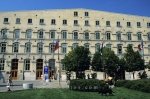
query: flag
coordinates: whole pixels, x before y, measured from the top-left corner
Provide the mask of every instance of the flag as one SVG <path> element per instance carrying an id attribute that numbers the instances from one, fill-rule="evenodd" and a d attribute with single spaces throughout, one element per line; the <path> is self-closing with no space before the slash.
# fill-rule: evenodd
<path id="1" fill-rule="evenodd" d="M 138 45 L 138 47 L 139 51 L 143 50 L 143 41 L 142 39 L 141 44 Z"/>
<path id="2" fill-rule="evenodd" d="M 54 41 L 54 51 L 56 51 L 59 47 L 59 41 L 57 40 L 58 41 Z"/>

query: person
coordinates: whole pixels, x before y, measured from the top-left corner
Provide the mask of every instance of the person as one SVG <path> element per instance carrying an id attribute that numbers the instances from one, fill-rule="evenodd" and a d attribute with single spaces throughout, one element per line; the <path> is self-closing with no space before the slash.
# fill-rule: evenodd
<path id="1" fill-rule="evenodd" d="M 8 86 L 12 86 L 12 82 L 11 73 L 8 78 L 7 86 L 8 84 Z"/>

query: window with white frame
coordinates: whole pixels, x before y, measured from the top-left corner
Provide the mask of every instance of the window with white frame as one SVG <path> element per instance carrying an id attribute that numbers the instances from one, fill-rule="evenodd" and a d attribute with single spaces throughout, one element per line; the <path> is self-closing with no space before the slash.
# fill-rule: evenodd
<path id="1" fill-rule="evenodd" d="M 85 40 L 89 40 L 89 33 L 87 32 L 84 33 Z"/>
<path id="2" fill-rule="evenodd" d="M 150 42 L 150 31 L 148 34 L 147 32 L 147 37 Z"/>
<path id="3" fill-rule="evenodd" d="M 85 16 L 88 17 L 89 15 L 89 13 L 87 12 L 85 12 Z"/>
<path id="4" fill-rule="evenodd" d="M 101 48 L 101 47 L 100 43 L 96 43 L 95 46 L 95 52 L 99 52 Z"/>
<path id="5" fill-rule="evenodd" d="M 78 26 L 78 20 L 74 20 L 74 25 L 77 26 Z"/>
<path id="6" fill-rule="evenodd" d="M 51 20 L 51 25 L 56 25 L 56 20 L 54 19 Z"/>
<path id="7" fill-rule="evenodd" d="M 106 21 L 106 26 L 110 27 L 108 26 L 110 26 L 110 21 Z"/>
<path id="8" fill-rule="evenodd" d="M 25 53 L 30 53 L 31 51 L 31 44 L 32 43 L 28 42 L 26 43 L 25 44 Z"/>
<path id="9" fill-rule="evenodd" d="M 110 32 L 106 32 L 106 40 L 111 40 L 111 36 Z"/>
<path id="10" fill-rule="evenodd" d="M 2 28 L 1 33 L 2 38 L 7 38 L 7 29 L 3 29 Z"/>
<path id="11" fill-rule="evenodd" d="M 74 13 L 74 16 L 78 16 L 78 12 L 76 10 Z"/>
<path id="12" fill-rule="evenodd" d="M 30 39 L 31 37 L 32 39 L 32 30 L 30 29 L 29 28 L 26 32 L 26 38 Z"/>
<path id="13" fill-rule="evenodd" d="M 67 39 L 67 31 L 62 31 L 62 37 L 61 35 L 62 39 Z"/>
<path id="14" fill-rule="evenodd" d="M 19 51 L 19 44 L 20 43 L 17 42 L 13 43 L 13 51 L 14 53 L 18 53 Z"/>
<path id="15" fill-rule="evenodd" d="M 111 44 L 106 44 L 106 47 L 111 50 Z"/>
<path id="16" fill-rule="evenodd" d="M 137 22 L 137 27 L 141 27 L 141 23 L 139 22 Z"/>
<path id="17" fill-rule="evenodd" d="M 40 22 L 39 22 L 41 25 L 44 24 L 44 19 L 40 19 Z"/>
<path id="18" fill-rule="evenodd" d="M 76 31 L 74 32 L 73 33 L 73 39 L 76 40 L 78 39 L 78 32 Z"/>
<path id="19" fill-rule="evenodd" d="M 18 39 L 20 36 L 20 31 L 21 30 L 17 29 L 15 30 L 14 31 L 14 39 Z"/>
<path id="20" fill-rule="evenodd" d="M 84 46 L 85 48 L 89 50 L 89 43 L 85 43 Z"/>
<path id="21" fill-rule="evenodd" d="M 122 44 L 118 44 L 117 47 L 117 52 L 118 54 L 122 54 Z"/>
<path id="22" fill-rule="evenodd" d="M 3 70 L 4 70 L 5 63 L 5 59 L 1 58 L 3 59 L 0 59 L 0 71 Z"/>
<path id="23" fill-rule="evenodd" d="M 150 28 L 150 22 L 148 22 L 147 25 L 148 28 Z"/>
<path id="24" fill-rule="evenodd" d="M 148 45 L 148 54 L 150 54 L 150 45 Z"/>
<path id="25" fill-rule="evenodd" d="M 122 33 L 118 32 L 116 34 L 116 40 L 121 40 L 121 34 Z"/>
<path id="26" fill-rule="evenodd" d="M 30 59 L 25 59 L 24 62 L 24 69 L 26 70 L 30 70 Z"/>
<path id="27" fill-rule="evenodd" d="M 39 30 L 38 33 L 38 39 L 43 39 L 44 34 L 43 30 Z"/>
<path id="28" fill-rule="evenodd" d="M 95 36 L 96 40 L 99 40 L 100 38 L 100 33 L 99 32 L 95 32 Z"/>
<path id="29" fill-rule="evenodd" d="M 67 20 L 64 19 L 63 21 L 63 25 L 67 25 Z"/>
<path id="30" fill-rule="evenodd" d="M 131 32 L 127 32 L 127 40 L 132 40 L 132 37 Z"/>
<path id="31" fill-rule="evenodd" d="M 67 44 L 61 44 L 61 51 L 62 53 L 66 53 L 67 51 Z"/>
<path id="32" fill-rule="evenodd" d="M 32 19 L 28 19 L 28 24 L 32 24 Z"/>
<path id="33" fill-rule="evenodd" d="M 6 51 L 6 42 L 2 42 L 1 44 L 0 42 L 0 51 L 1 53 L 5 53 Z"/>
<path id="34" fill-rule="evenodd" d="M 99 26 L 100 24 L 100 22 L 99 21 L 95 21 L 96 26 Z"/>
<path id="35" fill-rule="evenodd" d="M 117 27 L 121 27 L 121 25 L 119 21 L 117 21 Z"/>
<path id="36" fill-rule="evenodd" d="M 43 43 L 41 42 L 37 44 L 37 51 L 38 53 L 42 53 L 43 51 Z"/>
<path id="37" fill-rule="evenodd" d="M 3 24 L 4 23 L 5 24 L 6 22 L 7 24 L 9 19 L 8 18 L 4 18 Z"/>
<path id="38" fill-rule="evenodd" d="M 20 24 L 20 18 L 16 18 L 16 24 Z"/>
<path id="39" fill-rule="evenodd" d="M 131 22 L 127 22 L 127 27 L 131 27 Z"/>
<path id="40" fill-rule="evenodd" d="M 142 34 L 143 33 L 139 32 L 137 34 L 137 40 L 142 40 Z"/>
<path id="41" fill-rule="evenodd" d="M 49 46 L 49 51 L 50 53 L 54 53 L 55 47 L 54 43 L 50 43 Z"/>
<path id="42" fill-rule="evenodd" d="M 89 26 L 89 21 L 87 20 L 85 20 L 85 26 Z"/>
<path id="43" fill-rule="evenodd" d="M 56 31 L 50 31 L 50 39 L 55 39 L 55 35 Z"/>
<path id="44" fill-rule="evenodd" d="M 78 46 L 78 43 L 73 43 L 72 46 L 73 50 L 74 49 Z"/>

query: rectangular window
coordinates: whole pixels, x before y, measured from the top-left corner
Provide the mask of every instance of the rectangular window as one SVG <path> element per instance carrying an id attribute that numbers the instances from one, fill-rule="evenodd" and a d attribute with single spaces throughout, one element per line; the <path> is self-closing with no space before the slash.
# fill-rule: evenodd
<path id="1" fill-rule="evenodd" d="M 100 25 L 99 21 L 95 21 L 96 26 L 99 26 Z"/>
<path id="2" fill-rule="evenodd" d="M 38 37 L 39 39 L 43 39 L 43 35 L 44 36 L 43 30 L 40 30 L 38 33 Z"/>
<path id="3" fill-rule="evenodd" d="M 50 31 L 50 39 L 55 39 L 55 31 Z"/>
<path id="4" fill-rule="evenodd" d="M 49 46 L 49 51 L 50 53 L 54 53 L 55 48 L 55 44 L 54 43 L 50 43 Z"/>
<path id="5" fill-rule="evenodd" d="M 30 29 L 26 31 L 26 38 L 29 38 L 29 40 L 32 36 L 32 30 Z"/>
<path id="6" fill-rule="evenodd" d="M 78 26 L 78 20 L 74 20 L 74 25 L 77 26 Z"/>
<path id="7" fill-rule="evenodd" d="M 78 38 L 78 32 L 74 32 L 73 35 L 74 40 L 77 40 Z"/>
<path id="8" fill-rule="evenodd" d="M 118 54 L 122 54 L 122 45 L 120 44 L 117 45 L 117 50 Z"/>
<path id="9" fill-rule="evenodd" d="M 106 47 L 110 49 L 111 51 L 111 44 L 106 44 Z"/>
<path id="10" fill-rule="evenodd" d="M 148 54 L 150 54 L 150 45 L 148 45 Z"/>
<path id="11" fill-rule="evenodd" d="M 96 44 L 95 45 L 95 52 L 99 52 L 101 48 L 100 49 L 100 44 L 98 43 Z"/>
<path id="12" fill-rule="evenodd" d="M 89 15 L 89 13 L 87 12 L 85 12 L 85 16 L 88 17 Z"/>
<path id="13" fill-rule="evenodd" d="M 89 21 L 87 20 L 85 20 L 85 26 L 89 26 Z"/>
<path id="14" fill-rule="evenodd" d="M 67 31 L 62 31 L 62 39 L 67 39 Z"/>
<path id="15" fill-rule="evenodd" d="M 16 24 L 20 24 L 20 18 L 16 18 Z"/>
<path id="16" fill-rule="evenodd" d="M 40 19 L 40 24 L 43 25 L 44 23 L 44 19 Z"/>
<path id="17" fill-rule="evenodd" d="M 150 28 L 150 22 L 148 22 L 147 25 L 148 28 Z"/>
<path id="18" fill-rule="evenodd" d="M 121 33 L 116 33 L 116 37 L 117 39 L 115 40 L 121 40 Z"/>
<path id="19" fill-rule="evenodd" d="M 43 44 L 42 43 L 38 43 L 38 48 L 37 52 L 40 53 L 44 52 L 43 51 Z"/>
<path id="20" fill-rule="evenodd" d="M 25 43 L 25 53 L 30 53 L 31 51 L 31 43 L 29 42 L 27 43 Z"/>
<path id="21" fill-rule="evenodd" d="M 117 21 L 117 27 L 121 27 L 121 25 L 119 21 Z"/>
<path id="22" fill-rule="evenodd" d="M 63 20 L 63 25 L 67 25 L 67 20 Z"/>
<path id="23" fill-rule="evenodd" d="M 28 24 L 32 24 L 32 19 L 28 19 Z"/>
<path id="24" fill-rule="evenodd" d="M 18 39 L 20 36 L 20 29 L 19 31 L 18 29 L 14 31 L 14 39 Z"/>
<path id="25" fill-rule="evenodd" d="M 76 17 L 78 16 L 78 12 L 75 11 L 74 14 L 75 18 Z"/>
<path id="26" fill-rule="evenodd" d="M 137 22 L 137 27 L 140 28 L 141 27 L 141 23 L 139 22 Z"/>
<path id="27" fill-rule="evenodd" d="M 132 40 L 131 32 L 127 32 L 127 40 Z"/>
<path id="28" fill-rule="evenodd" d="M 5 53 L 6 51 L 6 43 L 0 43 L 0 51 L 1 53 Z"/>
<path id="29" fill-rule="evenodd" d="M 56 25 L 56 23 L 55 19 L 52 19 L 51 21 L 51 25 Z"/>
<path id="30" fill-rule="evenodd" d="M 67 44 L 63 44 L 61 45 L 62 53 L 66 53 L 67 51 Z"/>
<path id="31" fill-rule="evenodd" d="M 109 27 L 110 27 L 110 21 L 106 21 L 106 26 Z"/>
<path id="32" fill-rule="evenodd" d="M 8 18 L 4 18 L 4 24 L 7 24 L 8 22 Z"/>
<path id="33" fill-rule="evenodd" d="M 137 33 L 137 38 L 138 40 L 142 40 L 142 33 L 140 32 Z"/>
<path id="34" fill-rule="evenodd" d="M 107 32 L 106 35 L 106 39 L 109 40 L 111 39 L 111 36 L 109 32 Z"/>
<path id="35" fill-rule="evenodd" d="M 2 29 L 1 31 L 1 35 L 3 39 L 6 39 L 7 37 L 7 29 Z"/>
<path id="36" fill-rule="evenodd" d="M 89 44 L 87 43 L 83 45 L 85 46 L 84 47 L 89 50 Z"/>
<path id="37" fill-rule="evenodd" d="M 127 27 L 131 27 L 131 22 L 127 22 Z"/>
<path id="38" fill-rule="evenodd" d="M 25 70 L 30 70 L 30 59 L 25 59 L 24 62 Z"/>
<path id="39" fill-rule="evenodd" d="M 19 43 L 17 42 L 15 43 L 13 43 L 13 51 L 14 53 L 18 53 L 19 49 Z"/>
<path id="40" fill-rule="evenodd" d="M 147 38 L 150 42 L 150 32 L 148 33 L 147 34 Z"/>
<path id="41" fill-rule="evenodd" d="M 101 39 L 100 38 L 100 34 L 101 33 L 97 32 L 95 34 L 97 40 Z"/>
<path id="42" fill-rule="evenodd" d="M 85 32 L 85 40 L 89 40 L 89 33 L 87 32 Z"/>
<path id="43" fill-rule="evenodd" d="M 0 71 L 3 70 L 4 70 L 5 63 L 5 59 L 0 59 Z"/>

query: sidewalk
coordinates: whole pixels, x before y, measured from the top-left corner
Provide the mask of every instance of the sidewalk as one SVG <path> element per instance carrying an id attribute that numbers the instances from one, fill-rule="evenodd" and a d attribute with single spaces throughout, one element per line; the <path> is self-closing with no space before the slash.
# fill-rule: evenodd
<path id="1" fill-rule="evenodd" d="M 24 90 L 23 87 L 23 83 L 33 83 L 33 88 L 69 88 L 69 87 L 65 81 L 61 81 L 59 84 L 59 81 L 55 80 L 50 82 L 46 82 L 41 80 L 37 80 L 33 81 L 13 81 L 13 86 L 12 86 L 9 88 L 13 91 L 18 90 Z M 0 82 L 0 92 L 7 92 L 7 90 L 8 90 L 6 86 L 7 86 L 7 83 L 4 83 Z"/>

